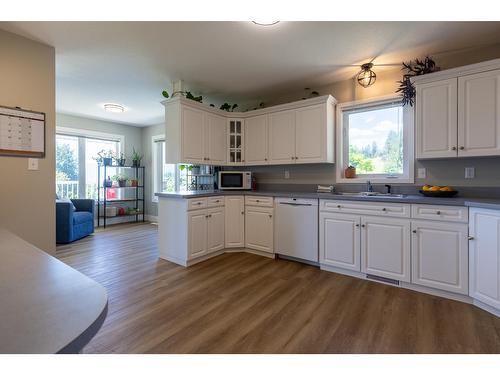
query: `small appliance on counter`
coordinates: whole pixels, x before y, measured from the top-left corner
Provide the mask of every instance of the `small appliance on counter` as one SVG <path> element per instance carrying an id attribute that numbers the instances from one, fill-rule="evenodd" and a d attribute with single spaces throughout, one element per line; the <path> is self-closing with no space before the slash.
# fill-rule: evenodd
<path id="1" fill-rule="evenodd" d="M 244 171 L 219 171 L 218 178 L 218 188 L 221 190 L 251 190 L 252 186 L 252 172 Z"/>

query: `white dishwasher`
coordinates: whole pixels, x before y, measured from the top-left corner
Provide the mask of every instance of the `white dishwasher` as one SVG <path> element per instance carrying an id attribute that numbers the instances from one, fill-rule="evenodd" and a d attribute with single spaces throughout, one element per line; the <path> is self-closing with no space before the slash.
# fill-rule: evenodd
<path id="1" fill-rule="evenodd" d="M 318 199 L 284 198 L 276 198 L 275 203 L 275 253 L 286 256 L 317 263 L 319 260 L 318 237 Z"/>

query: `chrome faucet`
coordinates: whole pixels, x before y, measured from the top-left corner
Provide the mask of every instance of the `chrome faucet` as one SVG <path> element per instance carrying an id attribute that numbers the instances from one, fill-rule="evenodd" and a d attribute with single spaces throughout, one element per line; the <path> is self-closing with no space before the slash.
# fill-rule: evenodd
<path id="1" fill-rule="evenodd" d="M 373 187 L 370 181 L 369 180 L 366 182 L 366 186 L 367 192 L 371 192 L 375 191 L 373 189 Z"/>

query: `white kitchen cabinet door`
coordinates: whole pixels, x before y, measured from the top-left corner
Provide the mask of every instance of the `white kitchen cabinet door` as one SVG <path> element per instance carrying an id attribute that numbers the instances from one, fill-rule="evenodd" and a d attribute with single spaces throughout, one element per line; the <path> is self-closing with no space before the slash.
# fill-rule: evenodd
<path id="1" fill-rule="evenodd" d="M 458 156 L 483 156 L 500 155 L 500 70 L 499 70 L 458 77 Z"/>
<path id="2" fill-rule="evenodd" d="M 225 196 L 225 248 L 237 248 L 245 246 L 245 215 L 244 196 Z"/>
<path id="3" fill-rule="evenodd" d="M 295 163 L 295 110 L 288 110 L 269 114 L 268 118 L 269 124 L 268 138 L 269 140 L 269 164 L 290 164 Z"/>
<path id="4" fill-rule="evenodd" d="M 181 160 L 185 163 L 204 164 L 206 156 L 205 143 L 205 125 L 204 118 L 205 114 L 203 111 L 185 106 L 182 109 L 182 133 L 181 137 L 182 147 L 182 156 Z"/>
<path id="5" fill-rule="evenodd" d="M 354 215 L 340 214 L 321 212 L 319 220 L 320 224 L 319 234 L 320 264 L 328 265 L 359 272 L 361 270 L 360 259 L 360 216 Z"/>
<path id="6" fill-rule="evenodd" d="M 228 149 L 227 158 L 227 165 L 244 165 L 245 160 L 244 149 L 244 120 L 240 119 L 229 119 L 227 122 L 227 151 Z"/>
<path id="7" fill-rule="evenodd" d="M 273 239 L 274 241 L 273 230 L 273 224 L 274 220 L 273 215 L 273 208 L 268 208 L 245 206 L 245 247 L 247 248 L 254 249 L 270 253 L 274 253 Z"/>
<path id="8" fill-rule="evenodd" d="M 443 223 L 439 222 L 419 221 L 413 221 L 411 225 L 412 229 L 412 283 L 457 293 L 468 295 L 468 229 L 467 224 Z"/>
<path id="9" fill-rule="evenodd" d="M 252 117 L 245 119 L 245 161 L 246 165 L 259 165 L 268 164 L 268 126 L 267 115 L 262 115 L 260 116 Z"/>
<path id="10" fill-rule="evenodd" d="M 207 221 L 208 219 L 206 210 L 199 210 L 197 211 L 188 212 L 188 259 L 189 259 L 204 255 L 207 253 Z"/>
<path id="11" fill-rule="evenodd" d="M 500 310 L 500 211 L 470 208 L 469 233 L 472 238 L 469 242 L 469 261 L 470 265 L 469 286 L 469 292 L 471 297 Z"/>
<path id="12" fill-rule="evenodd" d="M 421 84 L 416 84 L 416 157 L 421 159 L 428 158 L 457 157 L 457 79 L 453 78 L 445 80 Z"/>
<path id="13" fill-rule="evenodd" d="M 207 252 L 209 253 L 224 249 L 225 245 L 225 214 L 224 207 L 219 207 L 217 208 L 209 209 L 206 211 L 208 216 L 207 221 Z"/>
<path id="14" fill-rule="evenodd" d="M 205 147 L 207 155 L 206 154 L 207 161 L 203 164 L 218 165 L 224 165 L 226 162 L 227 153 L 226 128 L 226 120 L 224 117 L 208 113 L 206 115 L 206 147 Z"/>
<path id="15" fill-rule="evenodd" d="M 392 218 L 372 217 L 361 217 L 361 271 L 365 273 L 392 279 L 409 282 L 410 280 L 410 221 Z"/>
<path id="16" fill-rule="evenodd" d="M 296 110 L 295 137 L 295 163 L 317 163 L 327 161 L 326 149 L 327 141 L 327 130 L 326 109 L 324 104 L 315 106 L 305 107 Z"/>

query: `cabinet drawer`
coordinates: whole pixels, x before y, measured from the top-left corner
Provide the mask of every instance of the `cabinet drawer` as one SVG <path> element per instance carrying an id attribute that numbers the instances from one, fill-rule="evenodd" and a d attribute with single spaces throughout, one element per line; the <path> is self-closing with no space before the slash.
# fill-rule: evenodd
<path id="1" fill-rule="evenodd" d="M 320 211 L 330 212 L 349 213 L 365 215 L 371 215 L 393 217 L 399 217 L 410 218 L 410 205 L 406 204 L 374 202 L 344 201 L 326 200 L 320 200 Z"/>
<path id="2" fill-rule="evenodd" d="M 252 196 L 245 196 L 245 205 L 263 207 L 273 207 L 273 197 Z"/>
<path id="3" fill-rule="evenodd" d="M 222 196 L 214 196 L 212 197 L 208 197 L 207 200 L 207 206 L 209 207 L 213 207 L 224 206 L 224 197 Z"/>
<path id="4" fill-rule="evenodd" d="M 412 205 L 412 218 L 419 219 L 426 219 L 442 221 L 459 222 L 468 223 L 468 207 L 452 206 L 426 205 L 417 205 Z"/>
<path id="5" fill-rule="evenodd" d="M 207 207 L 207 198 L 191 198 L 193 199 L 188 199 L 188 210 L 193 210 L 205 208 Z"/>

